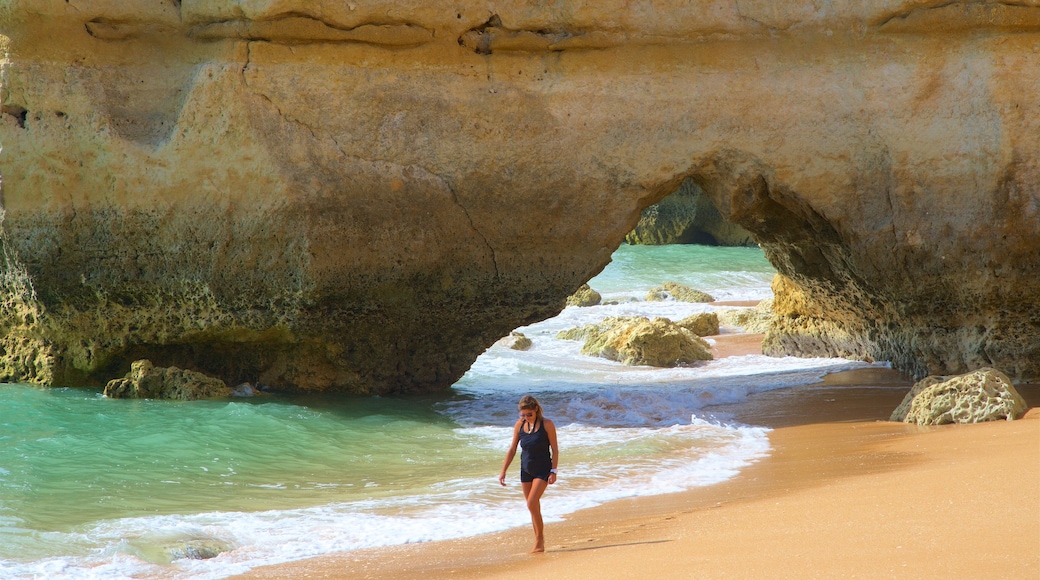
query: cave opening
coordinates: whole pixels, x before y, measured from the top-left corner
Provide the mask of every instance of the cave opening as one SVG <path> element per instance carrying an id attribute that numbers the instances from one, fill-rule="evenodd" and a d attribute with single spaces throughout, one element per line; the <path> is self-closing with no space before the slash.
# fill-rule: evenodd
<path id="1" fill-rule="evenodd" d="M 626 235 L 625 242 L 634 245 L 654 245 L 689 244 L 711 246 L 744 247 L 757 246 L 757 242 L 749 231 L 728 220 L 722 215 L 708 196 L 693 178 L 686 177 L 676 190 L 643 210 L 638 224 Z"/>

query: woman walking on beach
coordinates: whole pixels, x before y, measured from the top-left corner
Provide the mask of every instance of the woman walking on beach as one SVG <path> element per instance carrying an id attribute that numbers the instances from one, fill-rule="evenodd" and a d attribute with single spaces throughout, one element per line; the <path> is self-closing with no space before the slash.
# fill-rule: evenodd
<path id="1" fill-rule="evenodd" d="M 500 484 L 504 486 L 507 470 L 515 456 L 518 442 L 522 448 L 521 461 L 521 476 L 522 488 L 531 517 L 535 538 L 535 544 L 532 553 L 544 552 L 544 527 L 540 507 L 540 500 L 548 485 L 555 483 L 557 478 L 558 448 L 555 425 L 552 421 L 543 417 L 542 409 L 538 401 L 532 395 L 523 395 L 518 404 L 520 416 L 515 425 L 511 444 L 506 454 L 499 478 Z"/>

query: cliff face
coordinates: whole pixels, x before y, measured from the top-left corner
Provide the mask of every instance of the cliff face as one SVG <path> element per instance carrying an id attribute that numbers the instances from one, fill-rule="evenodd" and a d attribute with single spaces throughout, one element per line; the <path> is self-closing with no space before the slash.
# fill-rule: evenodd
<path id="1" fill-rule="evenodd" d="M 395 2 L 11 0 L 0 6 L 0 31 L 5 37 L 0 122 L 4 301 L 0 309 L 3 378 L 61 384 L 101 383 L 124 373 L 135 358 L 209 372 L 228 381 L 253 380 L 289 388 L 376 393 L 428 390 L 449 386 L 482 350 L 514 327 L 557 313 L 567 296 L 602 267 L 645 208 L 692 179 L 726 218 L 753 233 L 783 275 L 789 297 L 768 340 L 772 351 L 883 358 L 914 372 L 952 373 L 985 363 L 1016 377 L 1040 377 L 1040 167 L 1040 8 L 996 3 L 872 2 L 842 8 L 810 2 L 579 2 Z"/>

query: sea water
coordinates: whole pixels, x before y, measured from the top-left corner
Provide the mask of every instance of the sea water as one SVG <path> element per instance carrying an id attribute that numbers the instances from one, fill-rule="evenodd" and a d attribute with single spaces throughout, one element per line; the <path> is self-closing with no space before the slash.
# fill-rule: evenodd
<path id="1" fill-rule="evenodd" d="M 589 282 L 611 305 L 566 309 L 556 318 L 518 329 L 534 341 L 526 352 L 493 345 L 449 392 L 424 397 L 335 399 L 270 395 L 234 400 L 186 402 L 104 399 L 97 390 L 0 385 L 0 578 L 223 578 L 258 566 L 353 549 L 455 538 L 529 525 L 514 464 L 505 488 L 497 480 L 521 394 L 534 394 L 557 425 L 561 453 L 559 481 L 545 495 L 542 512 L 549 524 L 583 508 L 626 497 L 667 493 L 724 481 L 769 453 L 768 429 L 728 421 L 711 413 L 711 404 L 739 403 L 755 392 L 815 382 L 826 373 L 866 366 L 846 360 L 739 356 L 673 369 L 628 366 L 580 354 L 581 343 L 555 339 L 557 331 L 616 315 L 662 316 L 676 320 L 696 312 L 728 308 L 706 304 L 643 301 L 648 290 L 670 280 L 711 293 L 720 302 L 769 298 L 773 270 L 758 248 L 622 245 L 607 268 Z"/>

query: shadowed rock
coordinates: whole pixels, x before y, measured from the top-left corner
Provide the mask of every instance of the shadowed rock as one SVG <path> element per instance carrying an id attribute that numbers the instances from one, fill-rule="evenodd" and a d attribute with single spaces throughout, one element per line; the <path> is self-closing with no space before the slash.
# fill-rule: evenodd
<path id="1" fill-rule="evenodd" d="M 223 398 L 232 396 L 232 390 L 221 380 L 193 371 L 175 367 L 161 368 L 155 367 L 148 359 L 133 362 L 130 371 L 125 378 L 111 380 L 104 389 L 104 396 L 112 398 L 165 399 L 187 401 L 214 398 Z"/>

